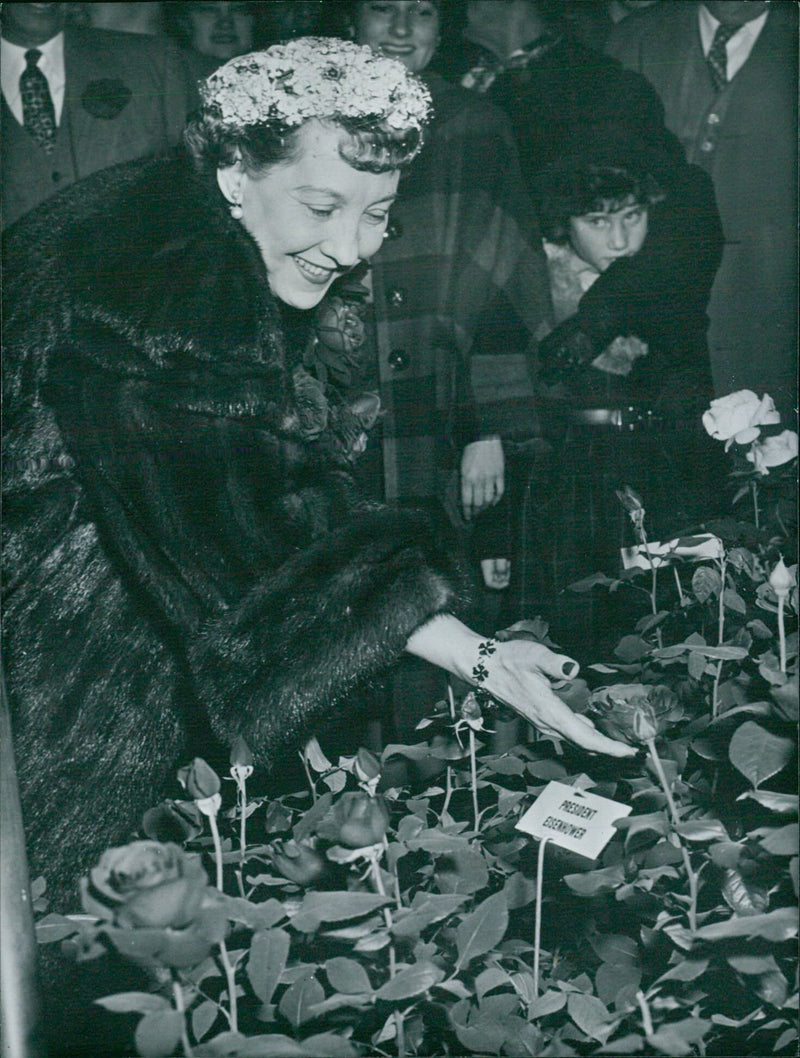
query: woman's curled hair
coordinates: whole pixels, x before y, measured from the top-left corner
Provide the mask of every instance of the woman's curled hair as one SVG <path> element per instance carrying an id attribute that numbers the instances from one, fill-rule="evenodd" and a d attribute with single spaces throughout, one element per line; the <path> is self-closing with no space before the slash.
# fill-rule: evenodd
<path id="1" fill-rule="evenodd" d="M 536 205 L 542 234 L 550 242 L 564 244 L 568 241 L 570 219 L 596 212 L 612 212 L 634 205 L 648 208 L 665 199 L 665 191 L 648 169 L 639 165 L 622 161 L 618 164 L 588 162 L 584 159 L 572 156 L 559 159 L 541 172 L 535 182 Z"/>
<path id="2" fill-rule="evenodd" d="M 264 172 L 272 166 L 292 159 L 297 152 L 297 135 L 301 126 L 290 127 L 274 122 L 245 126 L 234 130 L 212 113 L 202 112 L 190 119 L 184 132 L 184 141 L 199 172 L 213 174 L 217 169 L 232 166 L 240 157 L 247 171 L 257 174 Z M 339 151 L 341 157 L 355 169 L 377 173 L 408 167 L 418 154 L 423 142 L 422 130 L 411 128 L 399 133 L 381 123 L 371 122 L 365 119 L 334 118 L 323 122 L 342 129 Z"/>

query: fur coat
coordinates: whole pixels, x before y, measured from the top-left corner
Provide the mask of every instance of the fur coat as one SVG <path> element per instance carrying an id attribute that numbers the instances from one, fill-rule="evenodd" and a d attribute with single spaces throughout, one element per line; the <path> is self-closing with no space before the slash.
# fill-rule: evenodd
<path id="1" fill-rule="evenodd" d="M 51 891 L 68 890 L 103 848 L 127 839 L 145 810 L 165 791 L 176 767 L 214 738 L 227 744 L 240 734 L 267 770 L 360 683 L 395 661 L 411 632 L 430 616 L 459 607 L 465 589 L 455 559 L 441 550 L 422 515 L 396 513 L 359 499 L 349 473 L 347 415 L 328 405 L 317 382 L 291 363 L 257 245 L 184 161 L 157 160 L 107 170 L 71 189 L 12 228 L 5 247 L 4 428 L 4 656 L 33 875 L 45 873 Z"/>

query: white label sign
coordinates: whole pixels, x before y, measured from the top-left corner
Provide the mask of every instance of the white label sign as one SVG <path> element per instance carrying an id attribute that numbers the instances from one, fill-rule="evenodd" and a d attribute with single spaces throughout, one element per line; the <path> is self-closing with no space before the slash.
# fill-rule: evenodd
<path id="1" fill-rule="evenodd" d="M 541 839 L 546 837 L 557 845 L 591 859 L 596 859 L 616 832 L 612 825 L 614 821 L 628 816 L 632 810 L 630 806 L 551 780 L 534 803 L 516 824 L 516 828 Z"/>

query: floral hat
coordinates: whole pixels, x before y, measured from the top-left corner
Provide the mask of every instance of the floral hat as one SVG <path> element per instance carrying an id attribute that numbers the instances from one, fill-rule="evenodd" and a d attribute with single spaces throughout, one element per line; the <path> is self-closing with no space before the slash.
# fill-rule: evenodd
<path id="1" fill-rule="evenodd" d="M 369 48 L 335 38 L 306 37 L 231 59 L 200 84 L 200 93 L 204 108 L 235 129 L 273 121 L 292 128 L 311 118 L 356 121 L 360 119 L 384 123 L 389 129 L 399 133 L 422 129 L 430 118 L 431 98 L 427 88 L 398 61 L 378 55 Z"/>

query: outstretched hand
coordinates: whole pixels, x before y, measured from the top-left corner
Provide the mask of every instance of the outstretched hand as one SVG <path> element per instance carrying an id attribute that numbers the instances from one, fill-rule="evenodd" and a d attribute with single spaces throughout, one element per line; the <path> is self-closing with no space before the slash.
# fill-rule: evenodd
<path id="1" fill-rule="evenodd" d="M 565 655 L 557 654 L 542 645 L 526 640 L 518 639 L 498 643 L 495 652 L 486 663 L 488 674 L 483 686 L 495 699 L 509 706 L 523 718 L 544 733 L 563 737 L 590 751 L 620 757 L 633 756 L 637 752 L 635 748 L 605 736 L 584 716 L 574 713 L 552 690 L 550 680 L 574 679 L 579 670 L 578 663 Z"/>

